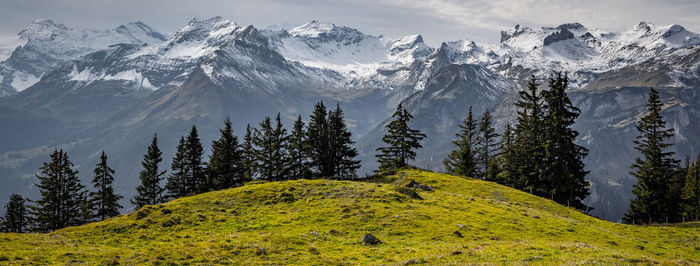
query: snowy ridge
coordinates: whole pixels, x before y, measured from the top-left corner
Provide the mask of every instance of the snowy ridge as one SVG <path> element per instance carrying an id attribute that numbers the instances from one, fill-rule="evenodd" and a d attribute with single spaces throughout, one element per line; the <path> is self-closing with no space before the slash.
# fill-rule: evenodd
<path id="1" fill-rule="evenodd" d="M 370 77 L 376 74 L 378 69 L 396 69 L 407 65 L 418 59 L 424 59 L 433 50 L 424 43 L 421 35 L 414 35 L 395 40 L 364 34 L 355 29 L 317 21 L 313 21 L 287 31 L 280 31 L 268 33 L 274 41 L 276 50 L 288 60 L 298 62 L 306 66 L 336 71 L 347 77 L 350 81 Z"/>
<path id="2" fill-rule="evenodd" d="M 634 65 L 659 56 L 671 56 L 686 49 L 691 49 L 700 45 L 700 36 L 678 25 L 657 26 L 647 22 L 641 22 L 626 31 L 617 33 L 588 28 L 578 23 L 563 24 L 557 27 L 543 27 L 536 29 L 532 27 L 516 25 L 513 30 L 501 32 L 501 42 L 497 44 L 479 44 L 465 40 L 447 42 L 452 63 L 468 63 L 488 66 L 494 70 L 501 69 L 505 65 L 520 66 L 536 70 L 539 74 L 554 70 L 563 70 L 572 74 L 572 86 L 582 87 L 591 82 L 594 74 L 619 69 L 627 66 Z"/>
<path id="3" fill-rule="evenodd" d="M 0 63 L 0 96 L 7 96 L 23 90 L 37 82 L 42 76 L 54 70 L 65 62 L 89 53 L 107 48 L 112 45 L 124 43 L 129 44 L 137 44 L 158 43 L 164 41 L 165 37 L 141 22 L 135 22 L 122 25 L 114 29 L 102 30 L 89 28 L 83 29 L 77 29 L 45 19 L 35 21 L 18 33 L 19 45 L 6 60 Z"/>
<path id="4" fill-rule="evenodd" d="M 429 78 L 442 68 L 454 64 L 471 64 L 483 66 L 508 78 L 517 78 L 524 73 L 542 74 L 556 69 L 570 72 L 572 86 L 581 88 L 592 82 L 598 74 L 638 65 L 650 59 L 663 59 L 674 64 L 668 75 L 673 82 L 668 86 L 684 86 L 690 80 L 700 80 L 697 74 L 698 62 L 684 62 L 681 58 L 694 54 L 700 45 L 700 37 L 679 25 L 657 26 L 647 22 L 641 22 L 624 32 L 615 33 L 586 27 L 578 23 L 563 24 L 556 27 L 536 27 L 516 25 L 514 29 L 501 32 L 501 43 L 487 44 L 464 40 L 445 42 L 437 50 L 425 44 L 421 35 L 411 35 L 396 39 L 364 34 L 356 29 L 315 20 L 290 29 L 259 30 L 252 26 L 244 27 L 220 16 L 206 19 L 193 19 L 179 31 L 167 39 L 141 22 L 130 23 L 111 30 L 75 29 L 47 20 L 38 20 L 19 33 L 23 45 L 16 49 L 17 56 L 0 64 L 0 84 L 14 91 L 19 91 L 37 82 L 42 75 L 56 68 L 64 62 L 94 51 L 106 51 L 110 56 L 97 59 L 85 58 L 85 64 L 91 64 L 89 60 L 98 60 L 103 65 L 84 73 L 85 68 L 70 74 L 68 80 L 86 82 L 122 80 L 136 88 L 157 89 L 166 85 L 180 86 L 195 67 L 201 67 L 206 75 L 220 83 L 226 78 L 249 83 L 253 75 L 264 83 L 270 69 L 289 71 L 289 75 L 312 77 L 322 83 L 347 89 L 392 89 L 411 87 L 415 90 L 422 90 Z M 132 46 L 109 47 L 117 43 L 126 43 Z M 9 95 L 8 90 L 0 91 L 0 95 Z M 32 62 L 21 66 L 16 62 Z M 103 69 L 106 65 L 113 69 Z"/>
<path id="5" fill-rule="evenodd" d="M 191 20 L 187 25 L 170 38 L 164 42 L 149 46 L 128 56 L 131 59 L 141 56 L 158 56 L 162 59 L 196 59 L 210 54 L 222 45 L 233 38 L 237 32 L 241 31 L 242 27 L 231 21 L 220 17 L 215 17 L 205 20 L 195 19 Z"/>

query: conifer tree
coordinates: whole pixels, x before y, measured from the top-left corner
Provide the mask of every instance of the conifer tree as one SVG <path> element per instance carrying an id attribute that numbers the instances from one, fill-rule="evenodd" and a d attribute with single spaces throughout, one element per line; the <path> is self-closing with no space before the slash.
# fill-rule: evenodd
<path id="1" fill-rule="evenodd" d="M 206 181 L 206 176 L 205 165 L 202 161 L 203 151 L 204 153 L 203 147 L 200 141 L 196 127 L 193 125 L 190 132 L 185 141 L 185 168 L 188 174 L 186 180 L 189 182 L 188 187 L 194 188 L 192 194 L 207 192 L 210 190 Z"/>
<path id="2" fill-rule="evenodd" d="M 318 102 L 315 106 L 307 128 L 308 152 L 309 150 L 310 164 L 315 178 L 324 177 L 329 177 L 333 175 L 333 170 L 329 159 L 331 156 L 329 149 L 329 141 L 328 126 L 327 111 L 323 102 Z"/>
<path id="3" fill-rule="evenodd" d="M 208 176 L 207 181 L 211 189 L 220 190 L 243 184 L 243 174 L 241 165 L 241 154 L 238 139 L 233 133 L 232 125 L 228 116 L 225 121 L 225 128 L 220 130 L 221 135 L 219 139 L 212 142 L 212 152 L 207 166 Z"/>
<path id="4" fill-rule="evenodd" d="M 100 221 L 119 215 L 119 210 L 122 206 L 117 202 L 124 197 L 115 194 L 112 184 L 114 180 L 113 174 L 116 172 L 107 165 L 107 157 L 103 150 L 100 156 L 100 160 L 93 171 L 94 175 L 92 183 L 97 191 L 89 193 L 91 206 L 94 208 L 94 214 L 96 219 Z"/>
<path id="5" fill-rule="evenodd" d="M 358 154 L 357 150 L 353 147 L 354 142 L 351 137 L 351 134 L 345 122 L 342 110 L 338 104 L 335 110 L 329 112 L 328 119 L 328 128 L 329 150 L 331 154 L 330 163 L 334 176 L 342 178 L 348 178 L 356 176 L 356 172 L 360 165 L 360 161 L 354 159 Z"/>
<path id="6" fill-rule="evenodd" d="M 259 169 L 260 178 L 264 180 L 273 181 L 277 178 L 275 169 L 274 168 L 276 164 L 275 159 L 275 140 L 274 131 L 270 117 L 266 117 L 259 125 L 260 129 L 255 129 L 253 140 L 254 145 L 257 147 L 256 154 L 256 168 Z"/>
<path id="7" fill-rule="evenodd" d="M 493 181 L 495 181 L 497 173 L 497 169 L 496 164 L 493 163 L 493 155 L 497 153 L 498 151 L 496 138 L 499 136 L 492 124 L 490 113 L 486 109 L 479 124 L 477 140 L 478 146 L 476 150 L 477 156 L 478 170 L 479 168 L 478 176 L 482 179 Z"/>
<path id="8" fill-rule="evenodd" d="M 512 187 L 516 187 L 515 186 L 513 179 L 517 178 L 517 170 L 514 164 L 515 149 L 514 145 L 515 139 L 514 141 L 515 133 L 513 132 L 513 128 L 508 122 L 505 126 L 501 140 L 499 143 L 499 153 L 497 158 L 500 172 L 497 174 L 495 182 Z"/>
<path id="9" fill-rule="evenodd" d="M 23 197 L 17 194 L 12 194 L 9 201 L 5 207 L 5 213 L 1 220 L 0 227 L 0 232 L 13 233 L 23 233 L 27 227 L 27 217 L 28 213 L 25 205 L 25 201 Z"/>
<path id="10" fill-rule="evenodd" d="M 289 141 L 288 148 L 289 154 L 288 159 L 289 175 L 291 179 L 310 178 L 311 174 L 311 171 L 309 167 L 307 137 L 305 130 L 305 124 L 299 115 L 293 126 L 293 129 L 288 139 Z"/>
<path id="11" fill-rule="evenodd" d="M 684 189 L 687 176 L 690 170 L 690 159 L 686 156 L 686 163 L 682 167 L 679 160 L 675 169 L 670 175 L 670 180 L 668 183 L 668 190 L 666 194 L 666 206 L 668 213 L 667 218 L 665 218 L 665 222 L 682 222 L 684 218 L 683 213 L 684 212 L 683 207 L 684 203 L 683 198 L 683 189 Z"/>
<path id="12" fill-rule="evenodd" d="M 445 159 L 443 163 L 448 173 L 465 177 L 476 177 L 477 173 L 476 147 L 478 135 L 476 121 L 473 119 L 472 108 L 470 105 L 467 116 L 460 127 L 460 131 L 456 135 L 457 139 L 453 141 L 455 148 Z"/>
<path id="13" fill-rule="evenodd" d="M 682 192 L 682 214 L 685 221 L 696 221 L 700 220 L 700 155 L 699 155 L 694 163 L 689 164 L 684 186 Z"/>
<path id="14" fill-rule="evenodd" d="M 289 180 L 288 153 L 288 138 L 287 131 L 284 127 L 281 121 L 280 113 L 278 113 L 275 120 L 276 124 L 274 129 L 272 133 L 273 155 L 272 159 L 273 173 L 270 180 L 278 181 L 285 180 Z"/>
<path id="15" fill-rule="evenodd" d="M 382 147 L 375 149 L 379 152 L 376 156 L 380 165 L 378 170 L 381 172 L 391 171 L 408 166 L 408 160 L 412 160 L 416 157 L 415 149 L 423 148 L 420 142 L 427 136 L 418 130 L 412 129 L 408 126 L 408 122 L 414 117 L 399 103 L 395 112 L 392 116 L 392 121 L 386 127 L 388 131 L 381 140 L 389 146 Z"/>
<path id="16" fill-rule="evenodd" d="M 583 200 L 589 195 L 588 182 L 584 179 L 588 172 L 584 170 L 583 159 L 589 154 L 587 149 L 574 143 L 579 133 L 571 127 L 575 124 L 575 119 L 579 116 L 580 110 L 572 104 L 566 92 L 568 85 L 568 78 L 560 72 L 556 72 L 549 80 L 549 90 L 543 93 L 545 103 L 544 126 L 545 144 L 545 163 L 543 167 L 542 179 L 547 186 L 541 187 L 540 191 L 547 193 L 546 189 L 550 189 L 548 197 L 561 204 L 581 209 L 586 209 Z"/>
<path id="17" fill-rule="evenodd" d="M 255 134 L 253 138 L 253 144 L 257 147 L 256 154 L 257 165 L 256 167 L 259 171 L 262 179 L 270 181 L 278 181 L 288 179 L 288 165 L 287 140 L 288 136 L 282 124 L 280 115 L 278 112 L 274 128 L 269 117 L 266 117 L 260 124 L 260 130 L 255 129 Z"/>
<path id="18" fill-rule="evenodd" d="M 254 147 L 252 131 L 249 123 L 246 127 L 246 131 L 243 142 L 241 146 L 241 167 L 242 177 L 241 182 L 244 183 L 250 181 L 255 177 L 256 171 L 256 161 L 257 163 L 255 145 Z"/>
<path id="19" fill-rule="evenodd" d="M 188 181 L 188 173 L 186 165 L 186 143 L 184 137 L 181 137 L 174 157 L 171 164 L 171 172 L 167 179 L 166 188 L 168 192 L 168 198 L 176 198 L 194 195 L 194 187 L 191 187 Z"/>
<path id="20" fill-rule="evenodd" d="M 637 224 L 641 223 L 666 222 L 670 217 L 668 202 L 669 183 L 674 176 L 679 161 L 673 158 L 674 153 L 666 150 L 672 145 L 668 140 L 674 136 L 674 129 L 665 129 L 665 122 L 660 114 L 663 104 L 659 99 L 658 92 L 651 87 L 647 108 L 648 112 L 636 126 L 640 134 L 634 141 L 636 145 L 635 149 L 642 153 L 642 157 L 637 157 L 632 167 L 633 171 L 629 173 L 637 178 L 637 182 L 634 186 L 632 191 L 635 196 L 623 218 L 624 222 Z"/>
<path id="21" fill-rule="evenodd" d="M 39 182 L 36 186 L 40 189 L 41 198 L 35 202 L 30 207 L 30 212 L 36 231 L 51 231 L 69 226 L 75 226 L 85 223 L 86 195 L 85 188 L 80 182 L 77 171 L 73 169 L 73 165 L 64 151 L 58 149 L 51 153 L 51 162 L 45 162 L 40 169 L 41 173 L 36 176 Z"/>
<path id="22" fill-rule="evenodd" d="M 159 171 L 159 164 L 162 160 L 162 153 L 158 146 L 157 134 L 154 134 L 153 140 L 149 146 L 141 164 L 143 168 L 139 174 L 140 184 L 136 189 L 137 193 L 131 201 L 137 210 L 146 205 L 153 205 L 164 202 L 164 194 L 165 189 L 160 185 L 166 172 L 166 171 Z"/>
<path id="23" fill-rule="evenodd" d="M 544 127 L 542 109 L 542 96 L 539 90 L 535 76 L 533 75 L 527 85 L 527 90 L 519 92 L 520 99 L 516 104 L 518 111 L 517 124 L 515 130 L 515 138 L 513 155 L 508 163 L 512 165 L 517 172 L 511 176 L 510 184 L 515 188 L 531 192 L 536 195 L 543 196 L 549 192 L 548 185 L 542 178 L 543 163 L 545 158 L 544 144 Z"/>

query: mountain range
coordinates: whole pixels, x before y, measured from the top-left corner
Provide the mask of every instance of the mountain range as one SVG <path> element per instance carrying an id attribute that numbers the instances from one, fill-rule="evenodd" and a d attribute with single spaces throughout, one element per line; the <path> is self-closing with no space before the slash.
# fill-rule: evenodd
<path id="1" fill-rule="evenodd" d="M 345 112 L 363 163 L 360 176 L 375 170 L 374 149 L 380 146 L 385 124 L 396 106 L 402 101 L 415 118 L 411 124 L 428 135 L 414 165 L 433 170 L 442 170 L 442 160 L 451 148 L 451 142 L 470 105 L 478 117 L 486 110 L 493 112 L 498 130 L 514 119 L 517 94 L 531 74 L 543 79 L 553 71 L 566 71 L 571 79 L 570 96 L 582 112 L 575 127 L 582 134 L 579 142 L 590 150 L 586 163 L 592 187 L 587 203 L 594 207 L 593 214 L 614 221 L 618 221 L 627 207 L 635 180 L 627 173 L 636 154 L 632 141 L 636 134 L 635 123 L 643 113 L 649 86 L 658 88 L 666 105 L 663 112 L 668 125 L 676 130 L 674 151 L 680 156 L 693 156 L 700 152 L 700 127 L 693 121 L 700 121 L 700 36 L 678 25 L 660 26 L 643 21 L 623 32 L 610 32 L 572 23 L 551 27 L 517 26 L 501 33 L 500 43 L 488 44 L 464 40 L 445 42 L 438 47 L 427 46 L 420 34 L 395 39 L 368 35 L 352 28 L 316 21 L 284 29 L 261 29 L 251 25 L 245 26 L 221 17 L 193 19 L 171 36 L 166 36 L 139 22 L 131 23 L 110 30 L 76 29 L 47 20 L 37 20 L 19 33 L 21 43 L 0 66 L 0 179 L 5 184 L 0 190 L 0 204 L 12 191 L 36 198 L 34 174 L 55 147 L 68 151 L 86 184 L 101 151 L 105 150 L 117 175 L 115 187 L 127 200 L 134 194 L 141 158 L 154 133 L 158 133 L 167 168 L 180 136 L 196 124 L 206 151 L 226 116 L 230 116 L 237 134 L 241 135 L 247 123 L 254 126 L 265 117 L 280 112 L 287 127 L 299 114 L 307 120 L 314 103 L 322 101 L 329 105 L 339 104 Z"/>

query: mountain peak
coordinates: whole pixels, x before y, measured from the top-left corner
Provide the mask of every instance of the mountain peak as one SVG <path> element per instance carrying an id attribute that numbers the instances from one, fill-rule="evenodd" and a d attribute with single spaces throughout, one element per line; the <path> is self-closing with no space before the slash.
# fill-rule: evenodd
<path id="1" fill-rule="evenodd" d="M 296 36 L 300 36 L 317 37 L 321 34 L 330 32 L 336 29 L 336 25 L 331 23 L 323 22 L 315 20 L 311 21 L 300 26 L 294 28 L 289 31 L 289 33 Z"/>
<path id="2" fill-rule="evenodd" d="M 189 21 L 187 27 L 186 25 L 185 29 L 190 28 L 213 28 L 218 26 L 227 25 L 233 25 L 237 24 L 228 19 L 219 16 L 215 16 L 213 17 L 204 19 L 195 17 Z"/>
<path id="3" fill-rule="evenodd" d="M 237 24 L 228 19 L 223 18 L 219 16 L 215 16 L 207 19 L 195 18 L 191 19 L 188 24 L 175 34 L 172 38 L 173 42 L 180 43 L 194 41 L 202 41 L 208 39 L 219 39 L 225 36 L 227 36 L 233 33 L 240 28 Z"/>
<path id="4" fill-rule="evenodd" d="M 644 21 L 642 21 L 633 26 L 632 30 L 635 31 L 639 31 L 648 32 L 652 30 L 652 29 L 656 27 L 656 25 L 650 22 Z"/>
<path id="5" fill-rule="evenodd" d="M 562 24 L 557 27 L 557 29 L 564 30 L 579 30 L 584 29 L 584 26 L 581 24 L 577 22 L 572 22 L 574 23 L 568 23 Z"/>
<path id="6" fill-rule="evenodd" d="M 50 39 L 52 35 L 57 32 L 64 31 L 69 31 L 72 29 L 62 24 L 56 23 L 50 19 L 37 19 L 32 23 L 28 25 L 21 31 L 17 34 L 21 37 L 19 38 L 28 39 Z"/>

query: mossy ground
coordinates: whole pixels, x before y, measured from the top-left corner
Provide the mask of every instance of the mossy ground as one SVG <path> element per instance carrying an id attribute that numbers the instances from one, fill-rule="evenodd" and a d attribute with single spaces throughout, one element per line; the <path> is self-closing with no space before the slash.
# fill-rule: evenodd
<path id="1" fill-rule="evenodd" d="M 391 264 L 417 263 L 438 264 L 488 263 L 509 264 L 513 263 L 558 264 L 582 263 L 607 264 L 653 263 L 672 264 L 700 264 L 700 223 L 691 223 L 678 226 L 641 226 L 621 225 L 593 218 L 545 199 L 492 183 L 417 170 L 406 170 L 394 175 L 368 182 L 321 180 L 302 180 L 267 183 L 255 182 L 242 187 L 178 199 L 165 204 L 145 207 L 138 211 L 101 222 L 59 230 L 48 234 L 0 234 L 0 263 L 23 264 L 49 263 L 132 264 Z M 361 236 L 370 232 L 384 242 L 376 246 L 362 246 Z M 410 180 L 432 186 L 434 191 L 401 189 Z"/>

